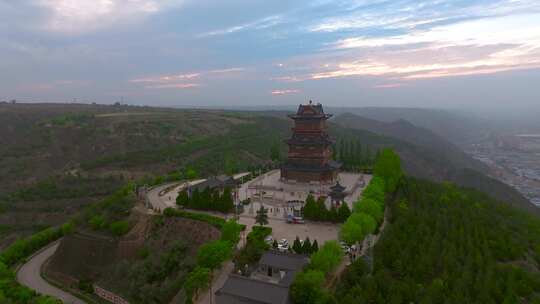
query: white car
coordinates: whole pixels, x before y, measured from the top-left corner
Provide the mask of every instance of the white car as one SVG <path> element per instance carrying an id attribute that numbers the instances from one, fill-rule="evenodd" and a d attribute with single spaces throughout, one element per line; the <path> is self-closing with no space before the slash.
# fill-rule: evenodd
<path id="1" fill-rule="evenodd" d="M 284 252 L 288 251 L 289 247 L 289 245 L 287 244 L 278 244 L 278 251 L 283 252 Z"/>
<path id="2" fill-rule="evenodd" d="M 269 245 L 272 245 L 274 240 L 272 236 L 270 235 L 268 236 L 263 240 Z"/>
<path id="3" fill-rule="evenodd" d="M 351 249 L 346 243 L 342 242 L 340 242 L 341 247 L 343 251 L 345 254 L 349 253 Z"/>

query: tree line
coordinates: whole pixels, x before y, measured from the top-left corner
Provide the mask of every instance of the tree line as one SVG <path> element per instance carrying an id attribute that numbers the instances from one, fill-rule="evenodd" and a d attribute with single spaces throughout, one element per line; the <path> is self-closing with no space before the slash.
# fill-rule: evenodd
<path id="1" fill-rule="evenodd" d="M 374 233 L 383 220 L 385 207 L 385 193 L 392 193 L 396 190 L 398 183 L 403 175 L 399 157 L 396 153 L 389 149 L 384 149 L 378 154 L 376 162 L 374 166 L 374 175 L 368 186 L 363 191 L 360 199 L 353 205 L 353 212 L 340 229 L 340 238 L 349 245 L 360 242 L 368 235 Z"/>
<path id="2" fill-rule="evenodd" d="M 325 221 L 337 223 L 342 223 L 348 218 L 351 213 L 351 211 L 346 202 L 342 203 L 339 208 L 336 208 L 333 203 L 330 208 L 327 208 L 325 202 L 325 197 L 320 197 L 316 200 L 310 193 L 306 199 L 306 202 L 303 208 L 303 214 L 306 219 L 314 221 Z"/>
<path id="3" fill-rule="evenodd" d="M 226 187 L 221 194 L 218 190 L 207 187 L 201 192 L 196 186 L 189 197 L 187 190 L 184 190 L 180 192 L 176 200 L 177 205 L 184 208 L 200 210 L 204 210 L 217 211 L 225 213 L 231 212 L 234 208 L 233 196 L 230 188 Z"/>
<path id="4" fill-rule="evenodd" d="M 363 169 L 368 168 L 372 166 L 375 159 L 375 155 L 369 145 L 364 145 L 357 139 L 339 138 L 337 143 L 333 145 L 333 155 L 334 159 L 340 161 L 343 165 L 343 169 L 351 171 L 357 171 Z"/>

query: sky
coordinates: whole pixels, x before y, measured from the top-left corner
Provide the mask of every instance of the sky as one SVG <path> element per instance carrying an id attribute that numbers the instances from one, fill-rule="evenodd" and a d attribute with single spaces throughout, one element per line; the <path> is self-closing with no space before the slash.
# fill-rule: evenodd
<path id="1" fill-rule="evenodd" d="M 332 106 L 380 106 L 506 109 L 540 107 L 540 0 L 371 0 L 317 0 L 313 1 L 249 0 L 0 0 L 0 99 L 41 102 L 85 102 L 112 103 L 119 101 L 130 104 L 161 106 L 197 106 L 294 105 L 310 100 Z"/>

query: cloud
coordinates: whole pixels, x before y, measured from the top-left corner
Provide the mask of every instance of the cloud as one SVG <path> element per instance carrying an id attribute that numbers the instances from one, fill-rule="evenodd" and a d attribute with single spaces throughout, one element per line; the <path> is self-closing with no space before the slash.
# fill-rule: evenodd
<path id="1" fill-rule="evenodd" d="M 196 83 L 170 83 L 168 84 L 162 84 L 150 85 L 144 86 L 144 88 L 149 89 L 184 89 L 193 88 L 201 86 L 200 84 Z"/>
<path id="2" fill-rule="evenodd" d="M 271 91 L 271 95 L 283 95 L 299 93 L 301 91 L 297 89 L 284 89 L 282 90 L 273 90 Z"/>
<path id="3" fill-rule="evenodd" d="M 130 83 L 143 84 L 143 87 L 149 89 L 160 89 L 175 88 L 179 89 L 192 88 L 201 86 L 201 81 L 217 76 L 223 77 L 223 75 L 234 74 L 244 71 L 244 68 L 236 67 L 233 68 L 217 69 L 195 72 L 179 74 L 170 74 L 136 78 L 129 80 Z"/>
<path id="4" fill-rule="evenodd" d="M 278 15 L 272 15 L 274 16 L 269 16 L 258 20 L 246 23 L 225 28 L 211 31 L 203 33 L 198 35 L 198 37 L 206 37 L 222 35 L 230 34 L 246 30 L 260 30 L 268 28 L 276 25 L 282 23 L 282 17 Z"/>
<path id="5" fill-rule="evenodd" d="M 200 77 L 201 73 L 190 73 L 186 74 L 167 75 L 159 76 L 155 76 L 142 78 L 138 78 L 130 80 L 130 82 L 135 83 L 164 83 L 191 79 L 198 78 Z"/>
<path id="6" fill-rule="evenodd" d="M 311 72 L 307 73 L 283 75 L 272 78 L 280 81 L 291 82 L 318 79 L 363 76 L 377 76 L 396 79 L 397 78 L 406 80 L 495 73 L 503 71 L 537 68 L 540 66 L 540 14 L 527 14 L 470 20 L 448 25 L 434 27 L 426 30 L 416 30 L 409 33 L 383 37 L 353 37 L 338 40 L 331 49 L 325 49 L 315 56 L 307 56 L 299 63 L 311 67 Z"/>
<path id="7" fill-rule="evenodd" d="M 44 27 L 49 31 L 72 34 L 77 34 L 102 29 L 114 24 L 125 23 L 129 23 L 160 11 L 167 7 L 179 6 L 184 1 L 174 0 L 170 1 L 162 0 L 38 0 L 37 5 L 49 11 L 49 16 Z"/>
<path id="8" fill-rule="evenodd" d="M 388 83 L 386 84 L 380 84 L 373 86 L 373 88 L 380 89 L 396 88 L 404 86 L 404 84 L 402 83 Z"/>

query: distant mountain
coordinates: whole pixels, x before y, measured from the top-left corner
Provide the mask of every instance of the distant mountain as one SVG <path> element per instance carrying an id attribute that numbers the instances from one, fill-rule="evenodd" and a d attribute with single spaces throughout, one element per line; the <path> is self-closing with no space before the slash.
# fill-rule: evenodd
<path id="1" fill-rule="evenodd" d="M 437 181 L 450 181 L 462 186 L 473 188 L 484 192 L 499 200 L 507 202 L 517 207 L 540 215 L 540 209 L 532 204 L 513 188 L 495 179 L 488 177 L 489 168 L 466 154 L 455 145 L 427 129 L 415 126 L 407 121 L 401 120 L 387 123 L 351 114 L 341 114 L 332 121 L 343 128 L 359 130 L 361 133 L 365 131 L 387 137 L 383 142 L 379 139 L 374 141 L 364 135 L 359 135 L 360 138 L 367 140 L 369 144 L 377 146 L 377 141 L 381 141 L 381 146 L 391 146 L 399 153 L 405 171 L 412 176 Z"/>
<path id="2" fill-rule="evenodd" d="M 447 110 L 414 108 L 401 108 L 393 107 L 389 108 L 379 107 L 366 107 L 364 108 L 333 108 L 328 110 L 334 113 L 351 113 L 363 117 L 383 122 L 393 122 L 405 120 L 418 127 L 425 128 L 455 144 L 461 145 L 485 136 L 489 131 L 489 122 L 471 113 Z"/>

